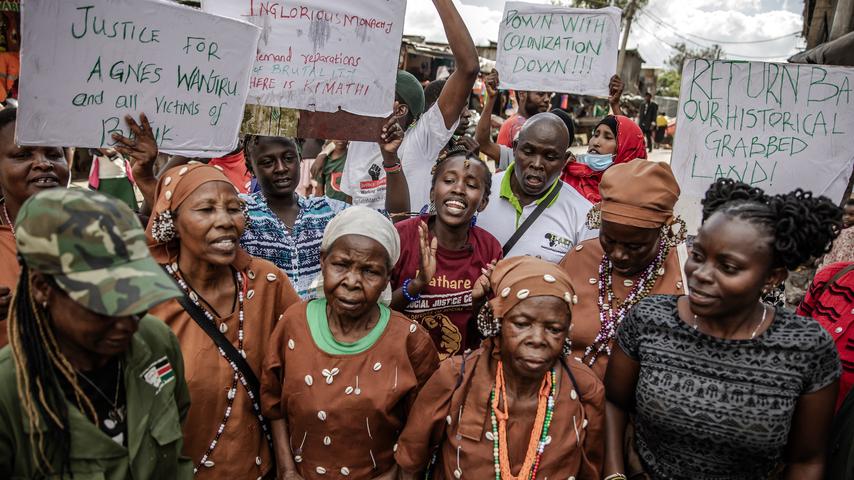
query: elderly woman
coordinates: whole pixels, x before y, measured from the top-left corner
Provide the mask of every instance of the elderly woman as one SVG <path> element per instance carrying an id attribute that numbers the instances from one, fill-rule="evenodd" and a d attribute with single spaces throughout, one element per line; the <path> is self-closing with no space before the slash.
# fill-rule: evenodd
<path id="1" fill-rule="evenodd" d="M 604 173 L 600 187 L 602 201 L 590 212 L 590 228 L 599 228 L 599 238 L 582 242 L 567 254 L 561 262 L 561 266 L 573 282 L 579 301 L 573 310 L 573 356 L 592 368 L 599 378 L 603 379 L 616 330 L 631 308 L 639 301 L 651 294 L 683 294 L 684 290 L 677 253 L 675 247 L 684 237 L 684 223 L 673 214 L 673 209 L 681 191 L 668 164 L 637 159 L 627 163 L 613 166 Z M 679 225 L 679 231 L 674 234 L 673 225 Z"/>
<path id="2" fill-rule="evenodd" d="M 35 193 L 51 188 L 64 187 L 68 183 L 69 175 L 68 164 L 62 147 L 37 147 L 17 145 L 14 138 L 17 108 L 7 108 L 0 111 L 0 188 L 2 195 L 0 202 L 0 347 L 7 344 L 6 316 L 14 288 L 18 281 L 19 267 L 15 242 L 15 219 L 22 204 Z"/>
<path id="3" fill-rule="evenodd" d="M 285 275 L 271 263 L 249 256 L 237 244 L 245 226 L 245 207 L 229 179 L 217 167 L 201 164 L 191 164 L 170 169 L 161 176 L 157 185 L 156 198 L 147 232 L 149 245 L 155 258 L 179 284 L 186 296 L 159 306 L 150 312 L 165 321 L 177 335 L 186 358 L 186 374 L 193 402 L 184 426 L 185 444 L 184 453 L 193 460 L 198 478 L 256 478 L 266 476 L 273 468 L 268 424 L 261 413 L 258 381 L 268 339 L 282 313 L 299 299 Z"/>
<path id="4" fill-rule="evenodd" d="M 467 355 L 446 360 L 420 393 L 399 442 L 396 457 L 404 478 L 411 479 L 425 470 L 431 470 L 435 479 L 511 479 L 560 478 L 599 479 L 604 452 L 604 388 L 590 369 L 577 361 L 567 361 L 573 292 L 569 278 L 555 265 L 532 257 L 522 256 L 499 261 L 491 275 L 491 284 L 497 296 L 487 304 L 478 320 L 480 330 L 487 338 L 480 349 Z M 435 464 L 429 464 L 435 452 Z"/>
<path id="5" fill-rule="evenodd" d="M 140 222 L 126 205 L 98 193 L 75 190 L 55 189 L 35 194 L 19 208 L 16 225 L 17 251 L 21 259 L 21 274 L 9 320 L 10 347 L 0 350 L 0 470 L 5 478 L 187 479 L 192 477 L 192 465 L 182 456 L 181 421 L 186 416 L 189 398 L 178 340 L 160 320 L 145 314 L 150 309 L 181 294 L 150 256 Z"/>
<path id="6" fill-rule="evenodd" d="M 437 367 L 438 355 L 429 335 L 421 326 L 378 302 L 388 287 L 392 268 L 398 259 L 400 249 L 398 235 L 392 223 L 379 213 L 364 207 L 351 207 L 332 220 L 327 227 L 321 245 L 321 261 L 324 298 L 293 306 L 285 314 L 271 337 L 262 377 L 262 397 L 264 414 L 271 419 L 280 478 L 318 479 L 351 477 L 360 479 L 395 478 L 394 446 L 411 410 L 416 394 Z"/>
<path id="7" fill-rule="evenodd" d="M 588 152 L 577 156 L 575 161 L 568 162 L 564 168 L 561 179 L 573 187 L 592 203 L 598 203 L 601 199 L 599 185 L 605 171 L 612 166 L 626 163 L 635 159 L 647 159 L 643 133 L 639 126 L 628 117 L 621 115 L 608 115 L 597 125 L 588 144 Z"/>

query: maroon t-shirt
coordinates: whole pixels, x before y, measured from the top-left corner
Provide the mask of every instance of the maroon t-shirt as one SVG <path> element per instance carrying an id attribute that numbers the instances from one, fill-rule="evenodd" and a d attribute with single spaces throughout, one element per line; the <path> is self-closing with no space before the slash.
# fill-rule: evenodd
<path id="1" fill-rule="evenodd" d="M 436 346 L 441 360 L 478 346 L 478 337 L 470 332 L 469 322 L 472 317 L 472 287 L 481 274 L 481 269 L 502 256 L 501 244 L 487 231 L 476 226 L 470 229 L 467 247 L 454 251 L 438 247 L 436 273 L 417 301 L 409 303 L 402 312 L 410 318 L 417 321 L 428 330 Z M 420 216 L 395 224 L 401 240 L 401 255 L 392 273 L 392 287 L 398 289 L 406 279 L 415 277 L 420 266 L 420 255 L 418 225 L 421 220 L 427 221 L 428 216 Z"/>

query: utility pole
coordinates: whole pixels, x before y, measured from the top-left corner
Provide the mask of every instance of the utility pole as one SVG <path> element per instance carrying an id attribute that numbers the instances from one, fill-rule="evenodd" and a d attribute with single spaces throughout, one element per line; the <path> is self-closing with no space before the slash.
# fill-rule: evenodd
<path id="1" fill-rule="evenodd" d="M 636 12 L 636 4 L 637 0 L 631 0 L 626 9 L 626 22 L 624 34 L 622 40 L 618 58 L 617 73 L 619 76 L 622 72 L 623 66 L 625 58 L 627 42 L 632 24 L 633 18 Z"/>

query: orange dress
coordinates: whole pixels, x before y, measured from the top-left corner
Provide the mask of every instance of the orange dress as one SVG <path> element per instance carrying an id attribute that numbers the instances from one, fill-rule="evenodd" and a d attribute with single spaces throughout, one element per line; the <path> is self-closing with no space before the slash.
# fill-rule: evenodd
<path id="1" fill-rule="evenodd" d="M 191 406 L 183 426 L 184 438 L 184 453 L 196 466 L 210 445 L 223 418 L 227 403 L 227 394 L 232 384 L 233 370 L 219 352 L 213 341 L 184 310 L 176 299 L 153 308 L 149 313 L 164 320 L 178 337 L 184 358 L 186 380 L 190 389 Z M 268 341 L 281 314 L 299 299 L 286 275 L 273 264 L 240 251 L 233 266 L 243 274 L 245 284 L 244 307 L 244 347 L 247 361 L 259 379 Z M 212 467 L 200 466 L 196 478 L 203 479 L 255 479 L 264 476 L 273 469 L 274 459 L 257 418 L 253 413 L 251 400 L 239 382 L 232 411 L 224 431 L 210 458 Z M 224 323 L 228 328 L 224 334 L 236 347 L 238 343 L 238 311 L 217 320 L 217 324 Z"/>
<path id="2" fill-rule="evenodd" d="M 452 357 L 444 361 L 419 394 L 405 428 L 401 434 L 395 459 L 406 472 L 419 472 L 427 468 L 435 451 L 436 459 L 431 478 L 438 480 L 471 479 L 479 480 L 495 478 L 492 430 L 488 404 L 495 379 L 497 364 L 491 341 L 486 339 L 481 348 L 466 355 Z M 554 412 L 548 435 L 552 439 L 545 447 L 540 461 L 537 479 L 599 479 L 604 458 L 604 427 L 605 394 L 603 384 L 587 367 L 576 361 L 567 359 L 566 363 L 572 377 L 562 365 L 555 364 L 557 382 Z M 511 471 L 518 472 L 525 458 L 534 419 L 511 416 L 507 424 L 507 442 Z"/>
<path id="3" fill-rule="evenodd" d="M 604 254 L 599 238 L 595 238 L 580 243 L 563 258 L 560 265 L 571 278 L 578 300 L 572 310 L 572 358 L 583 358 L 586 349 L 593 344 L 601 326 L 598 296 L 599 266 Z M 680 295 L 684 293 L 678 256 L 675 249 L 671 249 L 664 263 L 665 274 L 657 279 L 650 294 L 675 294 Z M 615 296 L 620 299 L 625 299 L 633 287 L 624 285 L 624 281 L 629 280 L 636 282 L 639 275 L 632 277 L 625 277 L 616 272 L 612 272 L 612 283 Z M 600 379 L 604 379 L 608 358 L 604 353 L 599 355 L 595 362 L 591 367 Z M 612 348 L 614 343 L 612 338 L 611 343 Z M 585 358 L 585 364 L 589 364 Z"/>
<path id="4" fill-rule="evenodd" d="M 0 226 L 0 286 L 6 286 L 14 293 L 18 283 L 20 268 L 17 257 L 17 252 L 15 240 L 11 227 L 4 224 Z M 4 317 L 0 321 L 0 349 L 8 343 L 7 321 Z"/>
<path id="5" fill-rule="evenodd" d="M 418 392 L 438 367 L 438 354 L 430 336 L 424 328 L 399 313 L 391 311 L 386 326 L 374 343 L 361 353 L 333 354 L 321 349 L 315 341 L 307 317 L 307 302 L 289 308 L 271 337 L 262 378 L 262 403 L 265 416 L 272 419 L 283 418 L 288 424 L 291 448 L 300 475 L 307 480 L 334 478 L 370 479 L 385 473 L 394 466 L 393 454 L 400 431 L 404 428 Z"/>

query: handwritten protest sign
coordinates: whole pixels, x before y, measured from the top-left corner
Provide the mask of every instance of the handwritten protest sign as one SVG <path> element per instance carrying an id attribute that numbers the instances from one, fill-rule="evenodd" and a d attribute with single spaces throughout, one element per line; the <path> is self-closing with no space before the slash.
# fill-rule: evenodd
<path id="1" fill-rule="evenodd" d="M 677 210 L 686 221 L 691 232 L 695 232 L 701 221 L 701 201 L 710 184 L 722 177 L 735 179 L 759 187 L 769 193 L 785 193 L 799 187 L 841 202 L 854 162 L 854 152 L 851 148 L 851 136 L 854 132 L 854 110 L 852 90 L 854 68 L 813 65 L 694 59 L 686 61 L 683 71 L 672 166 L 681 188 L 681 195 Z"/>
<path id="2" fill-rule="evenodd" d="M 165 150 L 229 151 L 235 147 L 248 87 L 250 73 L 260 29 L 247 23 L 212 15 L 183 6 L 151 0 L 29 0 L 22 7 L 22 34 L 20 100 L 16 138 L 19 144 L 94 147 L 113 145 L 111 133 L 130 134 L 123 117 L 128 114 L 136 117 L 143 112 L 149 117 L 159 146 Z"/>
<path id="3" fill-rule="evenodd" d="M 608 96 L 608 80 L 616 72 L 621 9 L 610 7 L 594 10 L 517 2 L 507 2 L 499 29 L 496 68 L 500 73 L 501 88 L 508 89 L 546 91 L 591 95 Z"/>
<path id="4" fill-rule="evenodd" d="M 357 2 L 334 0 L 203 0 L 202 6 L 205 11 L 246 20 L 264 29 L 253 68 L 248 103 L 323 112 L 335 112 L 340 109 L 358 115 L 385 117 L 391 113 L 394 99 L 395 83 L 406 4 L 406 0 L 361 0 Z"/>

